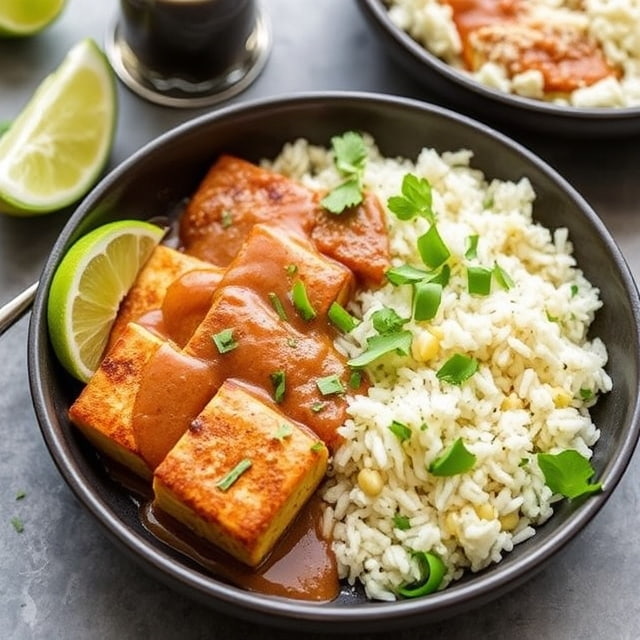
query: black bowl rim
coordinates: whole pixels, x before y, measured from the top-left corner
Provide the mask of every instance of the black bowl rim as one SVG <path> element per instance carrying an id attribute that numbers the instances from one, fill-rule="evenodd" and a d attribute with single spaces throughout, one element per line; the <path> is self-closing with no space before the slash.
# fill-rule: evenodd
<path id="1" fill-rule="evenodd" d="M 569 515 L 561 530 L 555 532 L 534 552 L 525 553 L 511 564 L 500 567 L 492 574 L 466 584 L 456 584 L 427 598 L 392 602 L 372 602 L 354 607 L 314 603 L 262 596 L 219 582 L 177 562 L 167 554 L 150 546 L 146 540 L 123 523 L 84 479 L 62 435 L 57 433 L 50 417 L 57 414 L 43 379 L 43 368 L 49 347 L 46 318 L 46 301 L 53 270 L 72 239 L 78 225 L 92 209 L 93 204 L 133 166 L 175 138 L 213 122 L 285 107 L 315 107 L 338 104 L 367 108 L 367 104 L 381 104 L 400 109 L 444 116 L 456 126 L 472 127 L 498 144 L 515 151 L 559 186 L 590 223 L 594 225 L 606 246 L 626 291 L 635 317 L 640 319 L 640 302 L 633 276 L 617 245 L 598 216 L 577 191 L 551 167 L 520 144 L 484 124 L 445 108 L 411 99 L 375 93 L 339 91 L 319 91 L 292 94 L 251 101 L 226 107 L 190 120 L 152 140 L 115 168 L 95 186 L 74 212 L 60 234 L 44 266 L 29 325 L 28 348 L 29 382 L 36 415 L 45 443 L 62 476 L 76 496 L 110 536 L 150 573 L 177 587 L 185 588 L 195 598 L 213 607 L 230 613 L 242 611 L 251 618 L 271 625 L 301 628 L 304 621 L 330 632 L 360 632 L 394 626 L 407 626 L 430 620 L 440 619 L 491 600 L 528 579 L 583 529 L 603 507 L 624 474 L 640 436 L 640 398 L 635 399 L 632 421 L 617 448 L 618 454 L 602 473 L 603 492 L 593 496 Z M 640 343 L 640 327 L 635 323 L 636 338 Z M 639 370 L 640 354 L 634 353 Z"/>
<path id="2" fill-rule="evenodd" d="M 561 118 L 593 121 L 595 125 L 613 120 L 620 121 L 640 119 L 640 106 L 624 107 L 617 108 L 613 107 L 578 107 L 552 103 L 504 92 L 482 84 L 464 72 L 448 64 L 432 53 L 391 21 L 385 8 L 383 0 L 357 0 L 362 8 L 382 28 L 393 43 L 402 49 L 417 62 L 428 66 L 458 87 L 508 107 Z"/>

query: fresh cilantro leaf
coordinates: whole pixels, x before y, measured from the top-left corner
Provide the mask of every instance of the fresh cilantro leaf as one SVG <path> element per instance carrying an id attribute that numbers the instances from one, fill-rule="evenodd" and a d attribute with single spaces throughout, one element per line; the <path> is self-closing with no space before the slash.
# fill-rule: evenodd
<path id="1" fill-rule="evenodd" d="M 339 214 L 345 210 L 361 203 L 363 198 L 359 181 L 357 178 L 350 178 L 331 191 L 322 199 L 321 203 L 323 207 L 332 213 Z"/>
<path id="2" fill-rule="evenodd" d="M 408 220 L 421 215 L 433 223 L 434 215 L 432 208 L 432 193 L 430 183 L 424 178 L 420 178 L 410 173 L 404 175 L 401 187 L 401 191 L 402 195 L 390 197 L 387 202 L 388 209 L 393 213 L 401 220 Z"/>
<path id="3" fill-rule="evenodd" d="M 367 338 L 367 349 L 360 355 L 348 361 L 349 366 L 357 368 L 366 366 L 383 355 L 394 351 L 402 355 L 408 355 L 410 351 L 412 339 L 412 333 L 409 331 L 400 331 L 400 332 L 387 335 L 379 335 Z"/>
<path id="4" fill-rule="evenodd" d="M 537 454 L 538 464 L 544 475 L 547 486 L 555 493 L 572 499 L 598 492 L 602 489 L 602 484 L 589 482 L 595 473 L 590 462 L 577 451 L 568 449 L 557 454 L 541 453 Z"/>
<path id="5" fill-rule="evenodd" d="M 381 335 L 386 335 L 399 332 L 408 321 L 408 319 L 404 319 L 399 316 L 395 310 L 389 307 L 384 307 L 373 313 L 371 318 L 374 329 Z"/>
<path id="6" fill-rule="evenodd" d="M 407 530 L 411 527 L 410 520 L 407 516 L 404 516 L 396 513 L 393 517 L 393 521 L 394 527 L 400 530 Z"/>

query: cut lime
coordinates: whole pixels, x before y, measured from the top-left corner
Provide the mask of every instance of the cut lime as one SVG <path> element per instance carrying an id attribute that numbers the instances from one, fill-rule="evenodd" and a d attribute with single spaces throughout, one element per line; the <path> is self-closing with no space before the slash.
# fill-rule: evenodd
<path id="1" fill-rule="evenodd" d="M 69 249 L 56 269 L 49 293 L 47 313 L 49 333 L 54 350 L 62 365 L 75 377 L 86 383 L 99 365 L 121 302 L 133 284 L 139 271 L 163 236 L 164 230 L 149 223 L 132 220 L 126 220 L 107 224 L 96 229 L 81 238 Z"/>
<path id="2" fill-rule="evenodd" d="M 75 201 L 85 194 L 94 183 L 107 161 L 112 145 L 117 113 L 115 80 L 112 70 L 102 52 L 92 40 L 86 39 L 72 48 L 56 71 L 42 82 L 27 105 L 0 139 L 0 211 L 16 215 L 36 215 L 57 210 Z"/>
<path id="3" fill-rule="evenodd" d="M 51 23 L 60 13 L 65 4 L 66 0 L 1 0 L 0 5 L 0 36 L 28 36 L 39 32 Z"/>

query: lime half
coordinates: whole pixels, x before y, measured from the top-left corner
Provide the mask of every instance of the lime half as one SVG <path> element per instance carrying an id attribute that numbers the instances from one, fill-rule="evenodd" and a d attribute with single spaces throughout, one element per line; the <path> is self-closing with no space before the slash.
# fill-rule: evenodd
<path id="1" fill-rule="evenodd" d="M 0 36 L 28 36 L 39 32 L 51 23 L 60 13 L 65 4 L 66 0 L 1 0 L 0 5 Z"/>
<path id="2" fill-rule="evenodd" d="M 77 200 L 89 190 L 105 165 L 112 146 L 117 114 L 115 81 L 112 70 L 103 53 L 91 39 L 85 39 L 72 48 L 56 71 L 42 82 L 27 105 L 0 139 L 0 211 L 16 215 L 36 215 L 57 210 Z"/>
<path id="3" fill-rule="evenodd" d="M 99 366 L 110 332 L 121 302 L 133 284 L 138 273 L 164 235 L 164 230 L 149 223 L 132 220 L 124 220 L 101 226 L 79 239 L 67 252 L 58 266 L 52 280 L 48 301 L 47 314 L 49 333 L 54 350 L 62 365 L 75 377 L 86 382 Z"/>

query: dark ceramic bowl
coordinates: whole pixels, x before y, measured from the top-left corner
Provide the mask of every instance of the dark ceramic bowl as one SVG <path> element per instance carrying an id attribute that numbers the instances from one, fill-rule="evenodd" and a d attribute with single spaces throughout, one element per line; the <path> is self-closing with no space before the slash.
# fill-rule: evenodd
<path id="1" fill-rule="evenodd" d="M 457 110 L 501 126 L 505 125 L 562 136 L 594 138 L 636 134 L 640 132 L 640 107 L 620 108 L 580 108 L 558 105 L 502 92 L 479 83 L 469 75 L 451 66 L 434 55 L 390 20 L 384 0 L 357 0 L 360 9 L 375 35 L 380 39 L 390 55 L 419 82 L 439 97 L 443 103 Z"/>
<path id="2" fill-rule="evenodd" d="M 223 109 L 181 126 L 152 142 L 107 176 L 80 205 L 59 237 L 44 269 L 30 324 L 28 361 L 31 388 L 37 416 L 48 448 L 63 477 L 85 507 L 120 546 L 157 578 L 221 611 L 255 621 L 303 630 L 358 632 L 413 625 L 451 616 L 490 600 L 527 580 L 558 552 L 598 513 L 617 485 L 629 461 L 639 434 L 639 373 L 638 294 L 626 263 L 600 219 L 565 181 L 530 152 L 480 124 L 437 107 L 405 99 L 363 94 L 325 93 L 269 100 Z M 220 152 L 230 152 L 255 161 L 278 153 L 284 142 L 301 136 L 328 146 L 331 136 L 353 128 L 371 132 L 385 155 L 414 157 L 422 146 L 432 146 L 441 152 L 465 147 L 474 150 L 474 165 L 491 177 L 515 180 L 527 175 L 536 190 L 535 217 L 548 227 L 567 226 L 575 245 L 577 258 L 588 278 L 600 289 L 604 305 L 592 329 L 608 345 L 614 390 L 599 401 L 593 416 L 602 433 L 593 461 L 605 490 L 581 504 L 562 502 L 555 516 L 531 539 L 517 547 L 498 564 L 468 577 L 429 597 L 391 603 L 367 602 L 360 591 L 344 587 L 337 601 L 321 605 L 252 594 L 224 583 L 153 538 L 141 525 L 135 505 L 123 490 L 106 476 L 93 451 L 69 424 L 67 410 L 80 388 L 58 365 L 49 343 L 46 320 L 46 301 L 53 273 L 67 247 L 81 235 L 100 224 L 119 218 L 147 218 L 172 211 L 192 192 L 208 167 Z"/>

